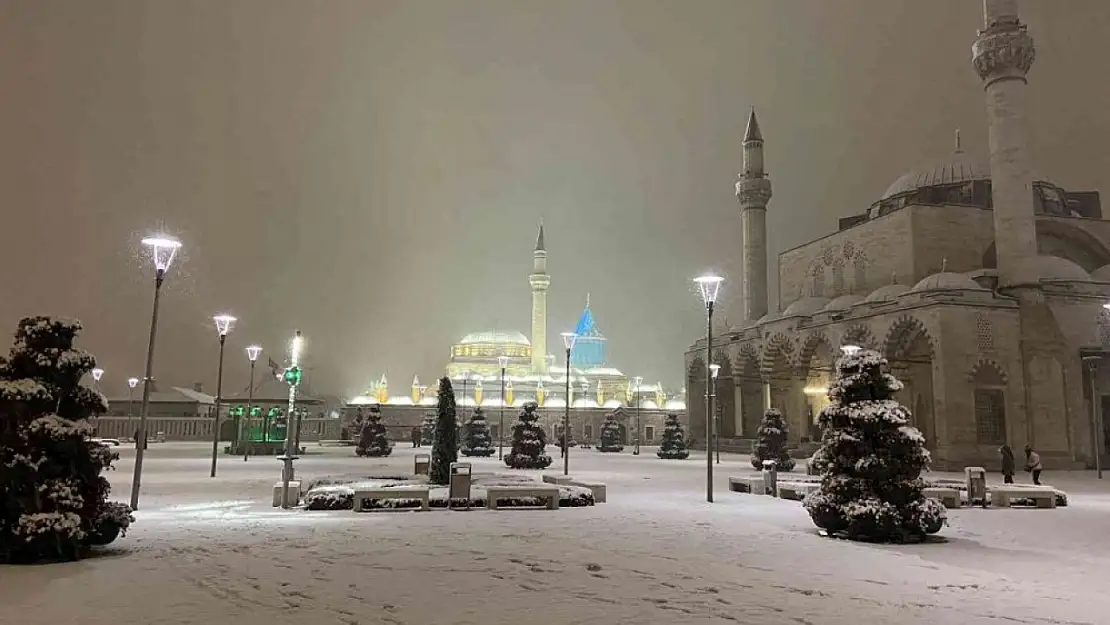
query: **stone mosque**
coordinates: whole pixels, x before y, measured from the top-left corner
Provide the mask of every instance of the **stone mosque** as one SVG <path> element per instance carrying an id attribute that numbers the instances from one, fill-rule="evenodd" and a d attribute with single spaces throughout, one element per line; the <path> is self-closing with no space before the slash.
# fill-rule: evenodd
<path id="1" fill-rule="evenodd" d="M 766 216 L 773 189 L 763 165 L 764 136 L 752 110 L 743 141 L 743 170 L 736 185 L 743 249 L 740 285 L 734 287 L 743 321 L 713 336 L 712 362 L 720 365 L 716 389 L 722 438 L 751 439 L 767 406 L 784 411 L 795 444 L 819 439 L 813 420 L 828 401 L 825 395 L 839 347 L 853 344 L 882 352 L 905 387 L 898 395 L 927 439 L 936 470 L 961 470 L 966 466 L 997 467 L 1002 443 L 1020 451 L 1027 444 L 1036 448 L 1048 468 L 1093 467 L 1095 452 L 1105 456 L 1110 430 L 1099 417 L 1110 405 L 1110 313 L 1104 307 L 1110 293 L 1110 222 L 1103 219 L 1098 192 L 1073 192 L 1033 169 L 1025 126 L 1027 75 L 1035 59 L 1034 40 L 1018 17 L 1018 0 L 984 0 L 984 24 L 972 46 L 972 64 L 984 87 L 990 148 L 988 158 L 977 157 L 958 144 L 948 158 L 913 169 L 899 178 L 866 210 L 840 220 L 838 232 L 778 254 L 779 298 L 772 311 L 768 299 Z M 691 435 L 705 441 L 706 345 L 704 337 L 685 356 Z"/>

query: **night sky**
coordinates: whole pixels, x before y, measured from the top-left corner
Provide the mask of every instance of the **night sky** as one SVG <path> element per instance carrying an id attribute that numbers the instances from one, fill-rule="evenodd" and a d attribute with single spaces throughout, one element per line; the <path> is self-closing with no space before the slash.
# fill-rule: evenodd
<path id="1" fill-rule="evenodd" d="M 950 154 L 959 127 L 966 152 L 986 151 L 983 92 L 968 60 L 982 5 L 972 0 L 347 0 L 96 0 L 0 0 L 0 330 L 8 334 L 22 315 L 51 314 L 79 317 L 87 327 L 82 344 L 100 358 L 106 391 L 124 393 L 123 379 L 142 375 L 154 273 L 140 253 L 139 239 L 164 227 L 186 245 L 164 291 L 155 375 L 163 384 L 215 386 L 217 343 L 210 315 L 228 311 L 242 319 L 229 338 L 228 393 L 245 386 L 245 345 L 258 341 L 275 360 L 296 327 L 305 332 L 311 386 L 316 392 L 355 393 L 386 372 L 393 394 L 405 394 L 414 372 L 427 382 L 441 373 L 450 344 L 471 330 L 529 330 L 531 249 L 542 217 L 549 251 L 549 351 L 557 351 L 558 332 L 572 328 L 588 292 L 614 367 L 674 386 L 681 384 L 683 352 L 702 330 L 703 312 L 689 279 L 710 268 L 739 277 L 739 210 L 734 191 L 748 106 L 757 107 L 774 191 L 768 218 L 770 249 L 776 253 L 833 231 L 838 217 L 863 211 L 904 171 Z M 1028 93 L 1035 168 L 1067 189 L 1110 191 L 1109 1 L 1103 0 L 1024 0 L 1022 14 L 1039 46 Z"/>

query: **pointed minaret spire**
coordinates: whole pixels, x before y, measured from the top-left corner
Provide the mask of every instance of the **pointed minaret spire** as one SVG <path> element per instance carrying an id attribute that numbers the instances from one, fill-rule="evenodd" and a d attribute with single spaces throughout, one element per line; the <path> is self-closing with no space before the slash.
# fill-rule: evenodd
<path id="1" fill-rule="evenodd" d="M 961 135 L 960 129 L 957 128 L 955 132 L 955 153 L 959 154 L 963 152 L 962 148 Z"/>
<path id="2" fill-rule="evenodd" d="M 538 234 L 536 240 L 535 251 L 545 251 L 544 231 L 544 227 L 542 219 L 539 224 Z"/>
<path id="3" fill-rule="evenodd" d="M 763 138 L 761 134 L 759 126 L 753 106 L 751 107 L 744 138 L 743 140 L 745 143 L 753 141 L 763 142 Z"/>
<path id="4" fill-rule="evenodd" d="M 539 226 L 535 249 L 533 253 L 533 269 L 529 277 L 532 294 L 531 339 L 532 348 L 531 361 L 531 374 L 543 374 L 547 372 L 546 313 L 546 293 L 550 283 L 550 278 L 547 273 L 546 268 L 547 252 L 545 248 L 544 233 L 544 227 L 541 219 Z"/>

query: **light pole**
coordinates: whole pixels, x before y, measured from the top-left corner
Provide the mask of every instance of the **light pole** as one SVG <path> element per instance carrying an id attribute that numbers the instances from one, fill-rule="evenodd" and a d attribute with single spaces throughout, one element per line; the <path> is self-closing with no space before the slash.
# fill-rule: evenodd
<path id="1" fill-rule="evenodd" d="M 248 406 L 245 414 L 244 425 L 241 429 L 240 441 L 244 449 L 244 461 L 248 461 L 250 446 L 247 438 L 249 434 L 249 429 L 252 411 L 253 397 L 253 387 L 256 362 L 263 348 L 255 344 L 246 348 L 246 352 L 250 365 L 250 383 L 248 389 Z"/>
<path id="2" fill-rule="evenodd" d="M 507 366 L 509 359 L 507 356 L 498 356 L 498 362 L 500 369 L 500 398 L 498 440 L 498 459 L 501 460 L 503 451 L 504 425 L 505 389 L 505 379 Z"/>
<path id="3" fill-rule="evenodd" d="M 640 411 L 641 403 L 639 399 L 640 388 L 643 379 L 642 376 L 635 376 L 633 379 L 633 399 L 635 406 L 635 425 L 636 429 L 634 441 L 634 448 L 633 455 L 640 455 L 640 440 L 641 432 Z"/>
<path id="4" fill-rule="evenodd" d="M 719 425 L 720 418 L 718 409 L 714 415 L 713 423 L 714 423 L 713 439 L 716 458 L 716 463 L 720 464 L 719 437 Z M 716 381 L 718 377 L 720 366 L 719 364 L 710 364 L 711 389 L 711 393 L 714 398 L 716 397 Z"/>
<path id="5" fill-rule="evenodd" d="M 577 334 L 570 332 L 565 332 L 561 334 L 563 339 L 566 355 L 565 388 L 566 396 L 564 416 L 562 445 L 563 449 L 564 469 L 564 475 L 569 475 L 569 421 L 570 403 L 571 399 L 570 394 L 570 369 L 572 350 L 577 338 Z"/>
<path id="6" fill-rule="evenodd" d="M 291 427 L 295 407 L 297 387 L 301 378 L 301 371 L 299 363 L 303 340 L 301 333 L 298 329 L 291 343 L 290 352 L 290 366 L 283 374 L 282 378 L 289 386 L 288 409 L 286 419 L 286 434 L 284 455 L 278 458 L 283 462 L 282 480 L 283 484 L 281 502 L 283 510 L 291 507 L 289 496 L 289 482 L 294 479 L 294 471 L 293 462 L 296 458 L 294 446 L 294 434 Z"/>
<path id="7" fill-rule="evenodd" d="M 215 401 L 215 413 L 213 421 L 213 433 L 210 478 L 216 477 L 216 472 L 220 431 L 220 414 L 222 399 L 222 380 L 224 356 L 226 337 L 232 326 L 238 320 L 234 317 L 224 313 L 213 316 L 219 339 L 219 355 L 217 389 Z"/>
<path id="8" fill-rule="evenodd" d="M 462 388 L 462 396 L 457 404 L 461 407 L 465 407 L 465 403 L 467 395 L 467 389 L 466 391 L 467 382 L 470 377 L 470 372 L 467 370 L 465 370 L 460 373 L 461 384 Z"/>
<path id="9" fill-rule="evenodd" d="M 138 378 L 131 377 L 127 381 L 129 389 L 128 412 L 128 417 L 129 419 L 133 417 L 133 393 L 135 389 L 139 382 Z"/>
<path id="10" fill-rule="evenodd" d="M 1092 424 L 1095 431 L 1093 442 L 1095 466 L 1098 479 L 1102 479 L 1101 454 L 1102 440 L 1104 436 L 1101 414 L 1098 403 L 1096 378 L 1098 362 L 1102 359 L 1097 355 L 1083 356 L 1083 361 L 1087 364 L 1089 373 L 1089 380 Z"/>
<path id="11" fill-rule="evenodd" d="M 712 322 L 714 307 L 723 278 L 713 275 L 704 275 L 694 280 L 697 285 L 707 313 L 706 368 L 706 416 L 705 420 L 707 461 L 706 490 L 707 502 L 713 503 L 713 459 L 710 446 L 710 438 L 712 430 L 712 420 L 714 396 L 710 391 L 712 382 L 710 369 L 708 367 L 712 360 L 711 352 L 712 348 Z"/>
<path id="12" fill-rule="evenodd" d="M 155 268 L 155 284 L 152 315 L 150 329 L 143 390 L 140 413 L 140 421 L 136 445 L 136 457 L 132 485 L 130 506 L 134 510 L 138 510 L 138 501 L 141 484 L 141 475 L 146 439 L 146 427 L 152 379 L 152 370 L 160 296 L 160 291 L 166 274 L 181 245 L 180 241 L 164 236 L 144 238 L 141 244 L 150 249 Z"/>

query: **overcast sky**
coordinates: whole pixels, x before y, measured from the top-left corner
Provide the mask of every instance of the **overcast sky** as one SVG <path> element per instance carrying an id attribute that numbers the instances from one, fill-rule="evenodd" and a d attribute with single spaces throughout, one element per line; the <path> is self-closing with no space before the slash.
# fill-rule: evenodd
<path id="1" fill-rule="evenodd" d="M 688 279 L 709 267 L 739 278 L 739 213 L 734 191 L 748 106 L 757 107 L 774 191 L 767 220 L 772 254 L 833 231 L 838 217 L 864 210 L 903 171 L 946 156 L 960 127 L 966 151 L 982 152 L 987 144 L 983 96 L 969 59 L 982 4 L 972 0 L 162 0 L 0 0 L 0 329 L 7 334 L 24 314 L 78 316 L 87 327 L 82 344 L 100 358 L 108 390 L 143 371 L 153 274 L 140 255 L 139 238 L 164 226 L 186 244 L 166 283 L 154 376 L 164 383 L 215 386 L 217 344 L 209 316 L 226 310 L 242 318 L 229 339 L 228 392 L 245 386 L 245 344 L 259 341 L 276 360 L 295 328 L 304 330 L 315 389 L 352 394 L 387 372 L 395 394 L 404 394 L 414 372 L 429 380 L 442 372 L 450 344 L 467 332 L 488 329 L 529 331 L 531 252 L 539 219 L 546 223 L 549 258 L 549 351 L 557 351 L 557 332 L 572 328 L 588 291 L 614 367 L 675 386 L 681 383 L 683 352 L 701 331 L 703 312 Z M 1110 79 L 1110 3 L 1105 0 L 1024 0 L 1021 8 L 1039 47 L 1029 97 L 1035 167 L 1069 190 L 1110 189 Z"/>

